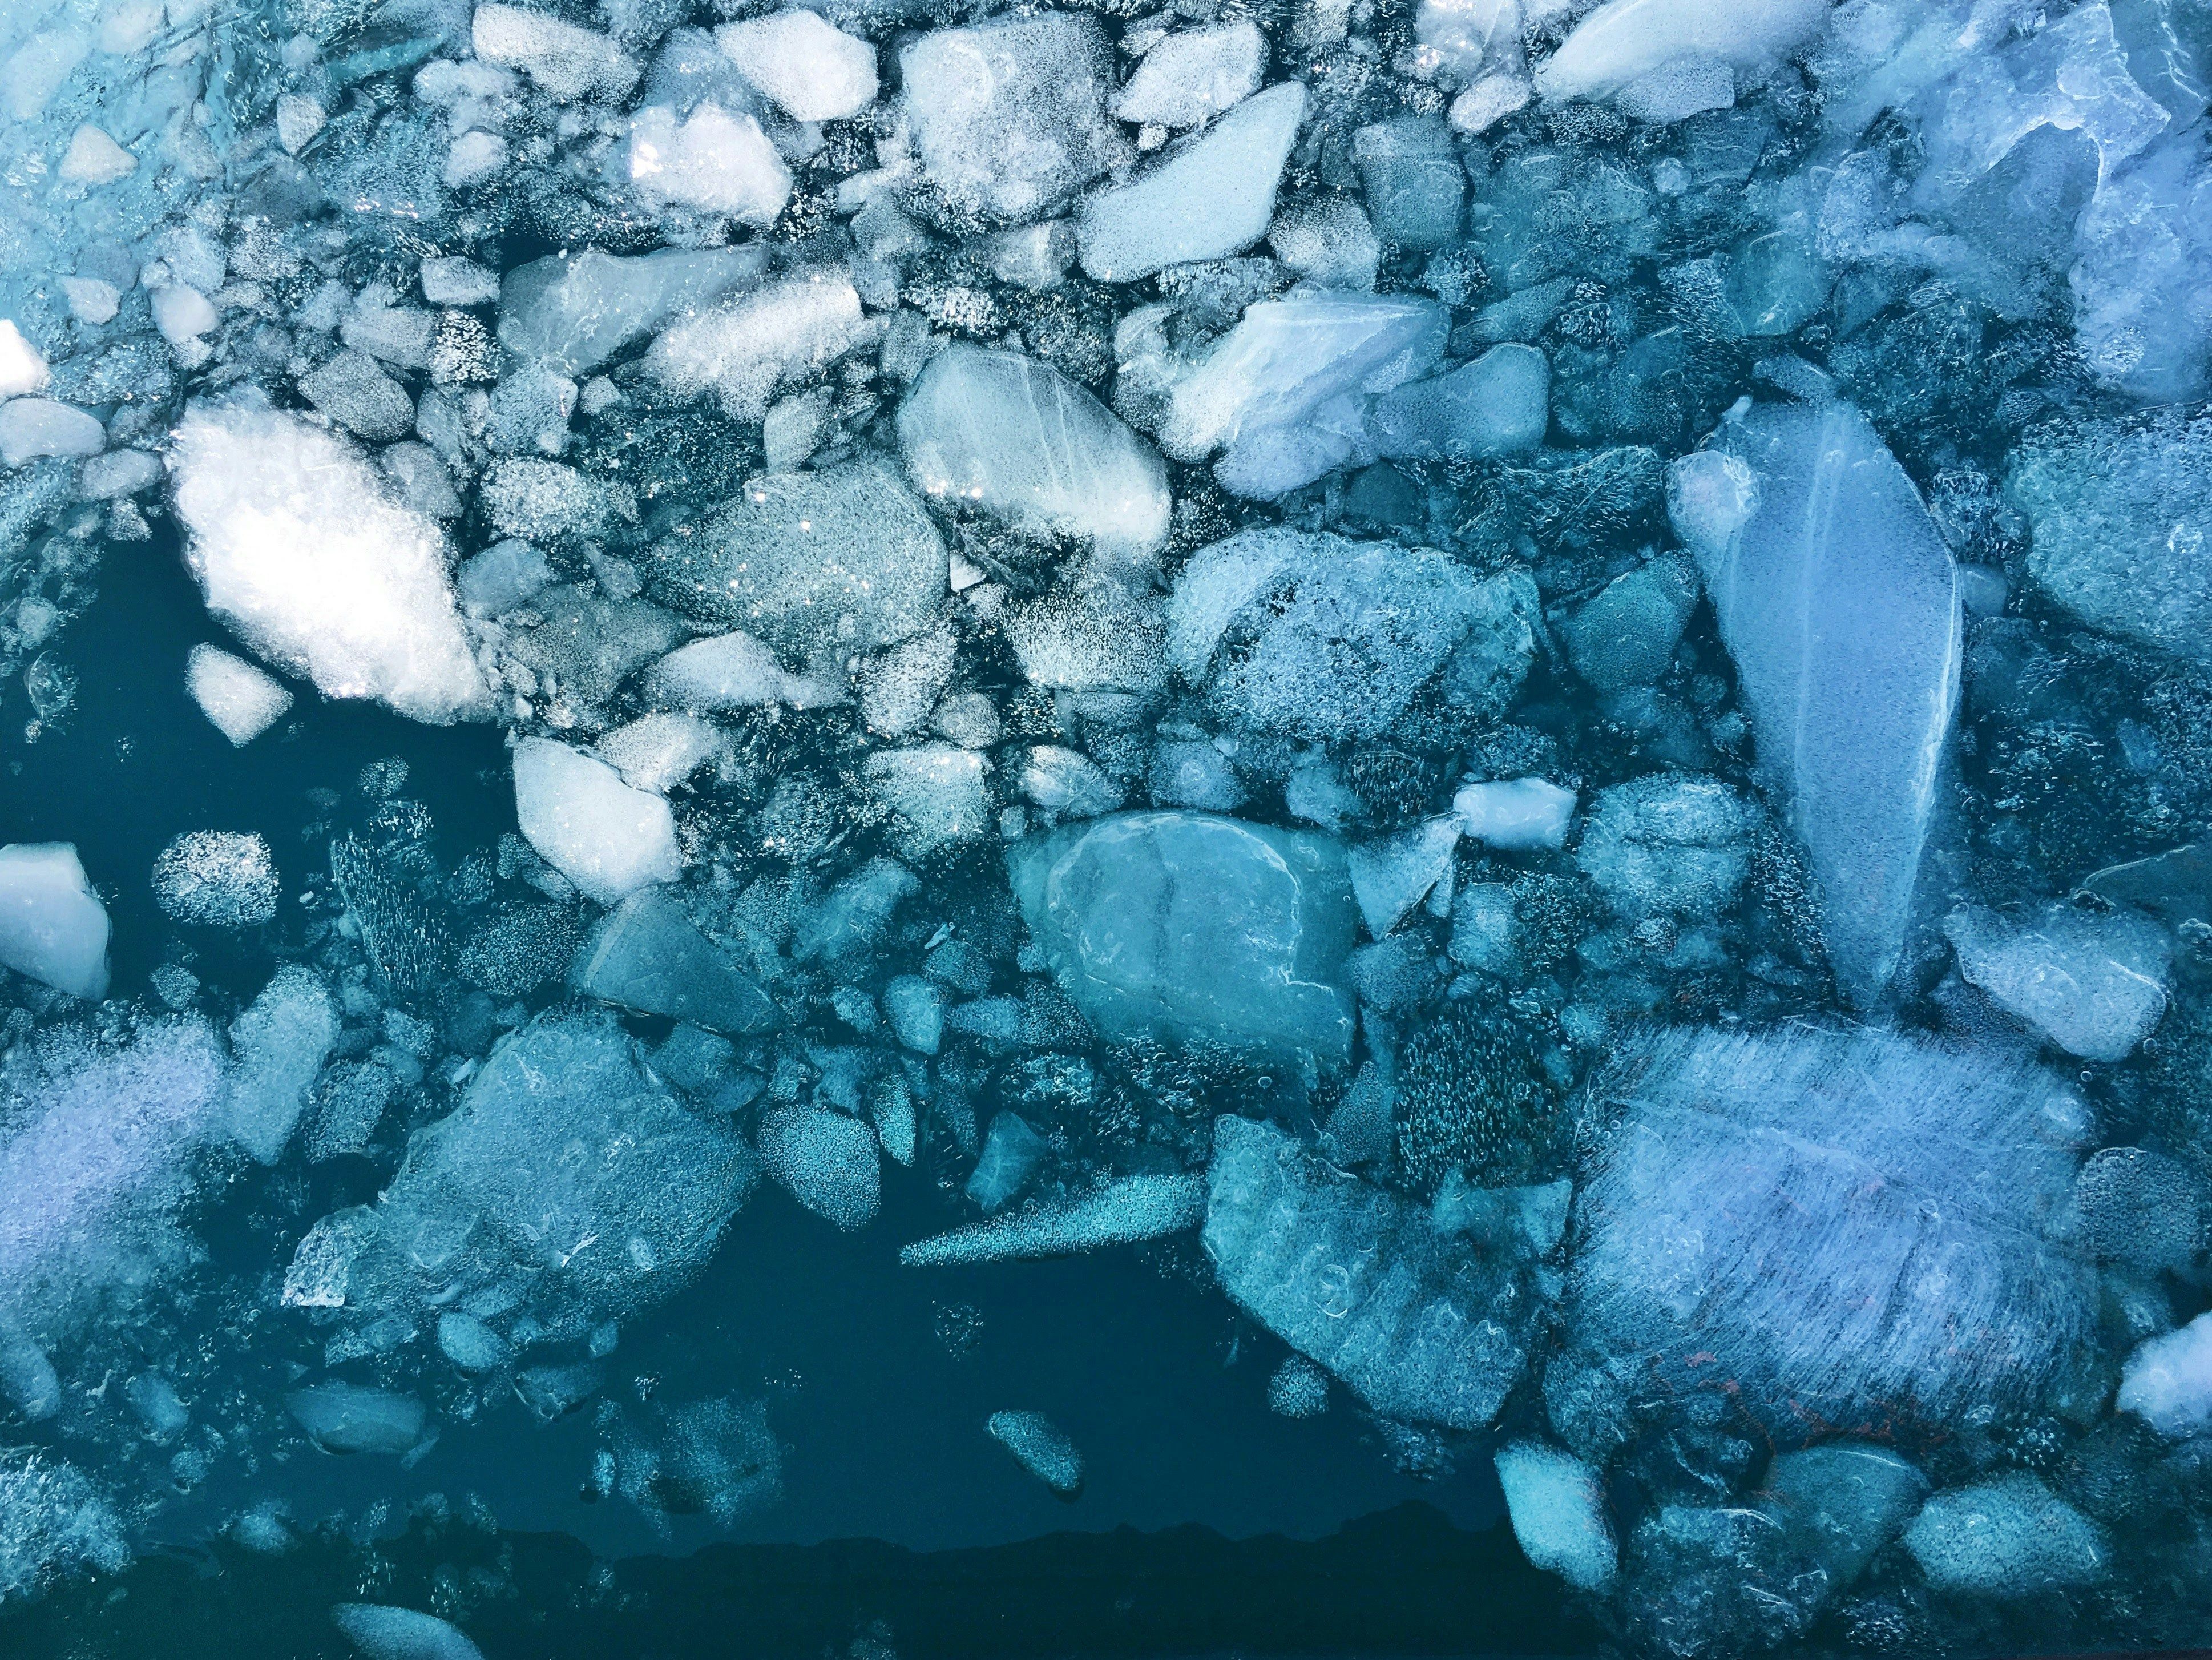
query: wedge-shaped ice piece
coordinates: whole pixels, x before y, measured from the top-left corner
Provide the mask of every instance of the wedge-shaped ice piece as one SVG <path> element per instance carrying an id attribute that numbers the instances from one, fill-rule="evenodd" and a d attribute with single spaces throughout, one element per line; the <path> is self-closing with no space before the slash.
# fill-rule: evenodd
<path id="1" fill-rule="evenodd" d="M 1958 702 L 1963 620 L 1954 562 L 1911 480 L 1856 410 L 1831 406 L 1765 405 L 1724 424 L 1709 447 L 1677 463 L 1669 478 L 1668 508 L 1677 532 L 1694 555 L 1751 706 L 1759 766 L 1808 849 L 1820 885 L 1825 941 L 1844 989 L 1862 1005 L 1878 999 L 1899 960 L 1935 801 L 1939 765 Z"/>
<path id="2" fill-rule="evenodd" d="M 1226 1116 L 1217 1121 L 1203 1240 L 1224 1291 L 1255 1319 L 1330 1371 L 1384 1416 L 1468 1431 L 1487 1426 L 1526 1368 L 1525 1335 L 1535 1303 L 1506 1264 L 1486 1262 L 1467 1239 L 1438 1234 L 1424 1208 L 1337 1171 L 1271 1124 Z"/>
<path id="3" fill-rule="evenodd" d="M 1257 92 L 1267 53 L 1267 39 L 1249 19 L 1171 33 L 1152 46 L 1115 100 L 1115 113 L 1124 121 L 1179 129 L 1197 125 Z"/>
<path id="4" fill-rule="evenodd" d="M 1808 1425 L 1880 1423 L 1906 1412 L 1940 1422 L 1978 1408 L 2027 1411 L 2075 1390 L 2094 1334 L 2094 1274 L 2053 1239 L 2074 1188 L 2075 1145 L 2087 1126 L 2087 1107 L 2056 1077 L 2014 1057 L 1961 1052 L 1883 1031 L 1832 1031 L 1782 1028 L 1761 1034 L 1687 1030 L 1662 1035 L 1623 1060 L 1612 1087 L 1615 1127 L 1597 1148 L 1577 1192 L 1571 1342 L 1626 1389 L 1726 1387 L 1776 1434 L 1802 1436 Z"/>
<path id="5" fill-rule="evenodd" d="M 1450 873 L 1463 826 L 1455 815 L 1443 815 L 1407 830 L 1351 848 L 1346 862 L 1355 896 L 1370 936 L 1379 940 L 1387 935 Z"/>
<path id="6" fill-rule="evenodd" d="M 289 711 L 295 699 L 290 690 L 258 667 L 210 644 L 194 645 L 187 658 L 186 688 L 209 720 L 236 747 L 249 743 Z"/>
<path id="7" fill-rule="evenodd" d="M 660 1015 L 738 1036 L 764 1031 L 779 1023 L 779 1012 L 757 982 L 694 925 L 670 891 L 656 886 L 634 894 L 599 923 L 580 948 L 568 974 L 571 985 L 577 992 L 645 1013 Z"/>
<path id="8" fill-rule="evenodd" d="M 0 965 L 78 998 L 94 1001 L 105 997 L 109 983 L 108 954 L 111 925 L 103 903 L 92 889 L 73 843 L 19 843 L 0 848 Z"/>
<path id="9" fill-rule="evenodd" d="M 798 1106 L 776 1109 L 763 1116 L 759 1131 L 761 1158 L 769 1173 L 802 1205 L 848 1231 L 866 1226 L 877 1215 L 880 1197 L 880 1168 L 878 1136 L 866 1122 L 841 1112 Z"/>
<path id="10" fill-rule="evenodd" d="M 1103 189 L 1086 198 L 1077 219 L 1080 258 L 1085 272 L 1100 282 L 1134 283 L 1173 265 L 1225 258 L 1259 242 L 1273 217 L 1278 186 L 1306 106 L 1305 86 L 1291 81 L 1243 100 L 1199 136 L 1184 142 L 1144 175 L 1127 185 Z"/>
<path id="11" fill-rule="evenodd" d="M 1358 921 L 1340 847 L 1328 837 L 1184 811 L 1118 814 L 1024 841 L 1008 853 L 1013 888 L 1031 933 L 1059 980 L 1094 1026 L 1108 1037 L 1209 1041 L 1291 1058 L 1307 1055 L 1326 1064 L 1341 1064 L 1351 1050 L 1353 1003 L 1345 970 Z"/>
<path id="12" fill-rule="evenodd" d="M 1495 1456 L 1496 1468 L 1516 1537 L 1533 1566 L 1558 1574 L 1579 1590 L 1600 1593 L 1610 1590 L 1617 1573 L 1618 1554 L 1599 1473 L 1567 1452 L 1531 1439 L 1503 1446 Z"/>
<path id="13" fill-rule="evenodd" d="M 594 247 L 538 259 L 510 271 L 501 283 L 498 340 L 512 352 L 577 376 L 598 367 L 625 346 L 656 331 L 678 316 L 708 307 L 727 293 L 758 280 L 767 268 L 764 248 L 755 243 L 737 248 L 670 250 L 633 258 L 617 258 Z"/>
<path id="14" fill-rule="evenodd" d="M 171 461 L 179 514 L 189 534 L 187 560 L 211 611 L 265 659 L 309 678 L 329 697 L 372 697 L 414 719 L 441 725 L 483 714 L 489 701 L 454 603 L 442 536 L 433 521 L 392 502 L 368 460 L 337 435 L 289 414 L 244 404 L 191 409 L 177 429 Z"/>
<path id="15" fill-rule="evenodd" d="M 682 869 L 672 812 L 663 797 L 629 787 L 607 763 L 555 740 L 532 737 L 518 743 L 513 756 L 519 826 L 533 848 L 589 897 L 611 905 L 641 887 L 673 879 Z"/>
<path id="16" fill-rule="evenodd" d="M 985 1262 L 1063 1256 L 1167 1236 L 1197 1225 L 1204 1213 L 1205 1188 L 1201 1177 L 1180 1175 L 1139 1175 L 1110 1178 L 1075 1199 L 1035 1207 L 919 1241 L 901 1249 L 901 1263 L 918 1267 L 962 1266 Z"/>
<path id="17" fill-rule="evenodd" d="M 1535 68 L 1536 87 L 1547 100 L 1602 100 L 1674 60 L 1687 58 L 1715 59 L 1747 71 L 1762 70 L 1819 36 L 1828 19 L 1831 0 L 1608 0 L 1580 22 L 1555 53 Z"/>
<path id="18" fill-rule="evenodd" d="M 908 639 L 931 621 L 947 589 L 949 566 L 945 547 L 923 506 L 888 467 L 864 462 L 839 469 L 769 476 L 754 481 L 702 525 L 674 532 L 654 546 L 650 581 L 656 598 L 689 615 L 743 629 L 793 660 L 841 670 L 849 656 Z"/>
<path id="19" fill-rule="evenodd" d="M 924 496 L 982 509 L 1034 538 L 1072 537 L 1110 556 L 1146 559 L 1167 538 L 1171 503 L 1164 465 L 1155 451 L 1097 399 L 1053 367 L 1013 352 L 956 345 L 939 352 L 919 377 L 897 415 L 897 431 L 911 480 Z"/>
<path id="20" fill-rule="evenodd" d="M 1352 459 L 1364 443 L 1363 394 L 1383 392 L 1434 371 L 1449 333 L 1447 313 L 1432 301 L 1297 290 L 1281 300 L 1259 302 L 1173 386 L 1158 438 L 1170 459 L 1194 463 L 1223 450 L 1222 482 L 1237 494 L 1264 498 L 1294 489 Z"/>

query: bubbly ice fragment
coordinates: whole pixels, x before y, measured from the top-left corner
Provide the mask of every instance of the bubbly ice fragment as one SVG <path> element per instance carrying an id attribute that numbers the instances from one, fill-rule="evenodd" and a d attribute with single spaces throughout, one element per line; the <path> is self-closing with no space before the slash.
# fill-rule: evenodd
<path id="1" fill-rule="evenodd" d="M 812 10 L 795 8 L 719 27 L 715 32 L 715 43 L 744 77 L 799 122 L 842 120 L 857 114 L 874 100 L 878 88 L 876 52 L 869 42 L 842 32 Z"/>

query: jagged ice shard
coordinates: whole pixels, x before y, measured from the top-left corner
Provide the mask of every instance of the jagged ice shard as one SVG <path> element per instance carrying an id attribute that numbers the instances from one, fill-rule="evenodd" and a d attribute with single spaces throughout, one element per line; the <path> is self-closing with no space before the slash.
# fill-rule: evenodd
<path id="1" fill-rule="evenodd" d="M 1899 963 L 1936 803 L 1939 775 L 1959 697 L 1964 625 L 1954 562 L 1912 483 L 1862 415 L 1845 405 L 1765 404 L 1725 423 L 1704 449 L 1676 463 L 1668 478 L 1668 516 L 1694 556 L 1750 702 L 1761 772 L 1783 800 L 1820 882 L 1823 935 L 1842 983 L 1862 1005 L 1878 1000 Z"/>

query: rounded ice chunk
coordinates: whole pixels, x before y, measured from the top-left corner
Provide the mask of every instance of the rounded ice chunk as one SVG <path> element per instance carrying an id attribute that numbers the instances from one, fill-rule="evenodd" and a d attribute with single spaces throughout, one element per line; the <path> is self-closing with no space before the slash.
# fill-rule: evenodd
<path id="1" fill-rule="evenodd" d="M 301 1388 L 286 1397 L 286 1409 L 319 1448 L 332 1453 L 399 1456 L 412 1450 L 421 1441 L 428 1419 L 424 1403 L 414 1396 L 343 1383 L 331 1383 Z"/>
<path id="2" fill-rule="evenodd" d="M 1578 799 L 1576 792 L 1534 777 L 1516 780 L 1473 783 L 1462 787 L 1454 797 L 1453 810 L 1465 835 L 1504 851 L 1528 851 L 1562 848 Z"/>
<path id="3" fill-rule="evenodd" d="M 874 100 L 878 87 L 875 49 L 868 41 L 845 33 L 813 11 L 794 7 L 772 15 L 723 25 L 715 30 L 715 43 L 745 79 L 799 122 L 841 120 L 856 114 Z"/>
<path id="4" fill-rule="evenodd" d="M 87 411 L 47 398 L 21 397 L 0 404 L 0 465 L 16 469 L 34 459 L 53 457 L 76 459 L 98 455 L 106 444 L 106 430 L 98 418 Z"/>
<path id="5" fill-rule="evenodd" d="M 518 818 L 522 833 L 535 849 L 589 897 L 611 906 L 641 887 L 674 879 L 683 869 L 672 812 L 663 797 L 629 787 L 608 763 L 553 739 L 528 737 L 516 745 L 513 760 Z"/>
<path id="6" fill-rule="evenodd" d="M 876 1217 L 881 1198 L 878 1135 L 867 1123 L 842 1113 L 815 1108 L 791 1107 L 771 1110 L 760 1122 L 758 1138 L 761 1160 L 768 1173 L 804 1206 L 848 1232 L 865 1226 Z"/>
<path id="7" fill-rule="evenodd" d="M 750 113 L 731 114 L 712 101 L 702 103 L 681 123 L 669 106 L 655 105 L 640 112 L 631 122 L 628 176 L 639 196 L 655 211 L 672 203 L 761 228 L 774 222 L 791 195 L 792 172 Z"/>
<path id="8" fill-rule="evenodd" d="M 276 915 L 279 894 L 278 877 L 270 847 L 260 835 L 248 832 L 196 831 L 173 838 L 157 857 L 151 874 L 155 897 L 164 914 L 177 921 L 199 926 L 241 929 L 266 922 Z"/>
<path id="9" fill-rule="evenodd" d="M 108 988 L 109 920 L 103 903 L 92 889 L 73 843 L 20 843 L 0 847 L 0 964 L 71 995 L 93 1001 L 105 997 Z"/>
<path id="10" fill-rule="evenodd" d="M 480 1650 L 461 1631 L 443 1619 L 404 1608 L 361 1603 L 344 1603 L 332 1607 L 331 1620 L 344 1636 L 370 1660 L 483 1660 Z"/>
<path id="11" fill-rule="evenodd" d="M 1930 1498 L 1903 1535 L 1903 1543 L 1930 1584 L 1940 1590 L 1990 1597 L 2016 1598 L 2092 1586 L 2108 1575 L 2113 1560 L 2112 1548 L 2099 1526 L 2055 1495 L 2036 1476 L 2011 1471 L 1971 1486 L 1939 1492 Z"/>
<path id="12" fill-rule="evenodd" d="M 991 1414 L 987 1426 L 990 1434 L 1007 1448 L 1022 1467 L 1064 1499 L 1073 1499 L 1080 1494 L 1085 1474 L 1084 1459 L 1073 1441 L 1042 1413 L 1029 1411 L 1001 1411 Z"/>
<path id="13" fill-rule="evenodd" d="M 1618 1554 L 1597 1471 L 1567 1453 L 1534 1440 L 1519 1440 L 1500 1449 L 1496 1455 L 1496 1468 L 1516 1539 L 1533 1566 L 1557 1573 L 1578 1590 L 1600 1593 L 1609 1590 L 1617 1573 Z"/>
<path id="14" fill-rule="evenodd" d="M 2198 1434 L 2212 1421 L 2212 1314 L 2201 1315 L 2182 1329 L 2151 1339 L 2136 1348 L 2124 1365 L 2117 1404 L 2119 1411 L 2135 1414 L 2163 1435 L 2178 1439 Z"/>
<path id="15" fill-rule="evenodd" d="M 51 376 L 45 356 L 22 334 L 14 320 L 0 317 L 0 398 L 10 398 L 39 393 L 48 385 Z"/>

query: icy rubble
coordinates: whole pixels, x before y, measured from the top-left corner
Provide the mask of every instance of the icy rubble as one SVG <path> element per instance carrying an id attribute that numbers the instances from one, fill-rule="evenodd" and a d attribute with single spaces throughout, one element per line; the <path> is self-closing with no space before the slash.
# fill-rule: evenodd
<path id="1" fill-rule="evenodd" d="M 1847 407 L 1760 406 L 1724 424 L 1711 447 L 1676 464 L 1668 486 L 1670 520 L 1694 556 L 1751 705 L 1760 769 L 1785 800 L 1820 882 L 1824 939 L 1844 986 L 1862 1005 L 1877 1000 L 1899 963 L 1936 802 L 1938 772 L 1958 701 L 1964 629 L 1954 565 L 1912 483 L 1861 416 Z"/>
<path id="2" fill-rule="evenodd" d="M 391 502 L 373 470 L 343 441 L 283 412 L 243 404 L 197 407 L 178 427 L 172 464 L 179 514 L 191 534 L 188 557 L 210 609 L 262 656 L 311 679 L 329 697 L 374 697 L 414 719 L 442 725 L 482 714 L 487 697 L 447 578 L 445 541 L 434 525 Z"/>

